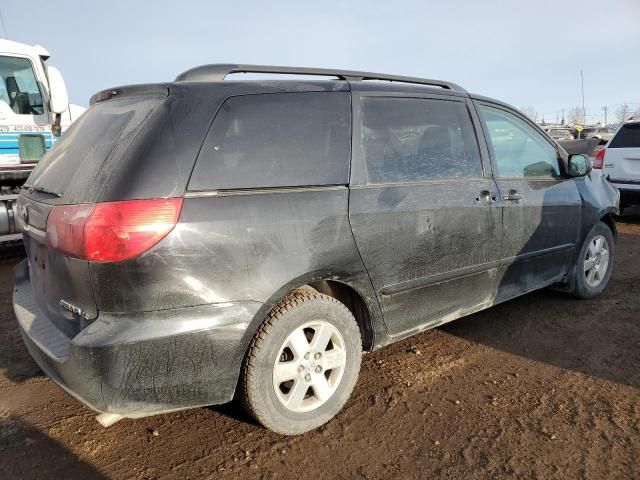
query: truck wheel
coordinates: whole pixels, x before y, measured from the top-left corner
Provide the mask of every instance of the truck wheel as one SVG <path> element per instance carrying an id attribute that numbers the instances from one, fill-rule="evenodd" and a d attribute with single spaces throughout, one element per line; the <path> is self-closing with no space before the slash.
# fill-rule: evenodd
<path id="1" fill-rule="evenodd" d="M 609 227 L 604 222 L 599 222 L 592 229 L 587 236 L 582 246 L 576 267 L 574 270 L 575 279 L 575 288 L 573 293 L 576 297 L 584 299 L 595 297 L 603 292 L 607 285 L 611 274 L 614 259 L 615 245 L 613 235 Z"/>
<path id="2" fill-rule="evenodd" d="M 288 435 L 299 434 L 316 428 L 327 422 L 339 412 L 349 397 L 357 380 L 361 364 L 362 346 L 359 328 L 353 316 L 344 304 L 329 296 L 308 289 L 297 291 L 280 301 L 270 312 L 259 328 L 252 341 L 245 357 L 239 390 L 239 397 L 247 411 L 264 426 L 278 433 Z"/>

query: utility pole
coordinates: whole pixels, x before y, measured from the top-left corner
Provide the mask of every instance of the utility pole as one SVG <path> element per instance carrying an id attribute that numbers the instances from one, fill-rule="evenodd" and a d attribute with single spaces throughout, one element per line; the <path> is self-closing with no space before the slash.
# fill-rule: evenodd
<path id="1" fill-rule="evenodd" d="M 562 117 L 561 124 L 564 125 L 565 123 L 565 110 L 563 107 L 562 112 Z"/>
<path id="2" fill-rule="evenodd" d="M 606 106 L 603 107 L 604 115 L 604 124 L 606 127 L 607 123 L 607 113 L 608 107 Z"/>
<path id="3" fill-rule="evenodd" d="M 585 106 L 584 87 L 584 79 L 583 72 L 582 70 L 580 71 L 581 79 L 582 101 L 583 117 L 583 125 L 587 124 L 586 123 L 586 113 Z"/>
<path id="4" fill-rule="evenodd" d="M 6 26 L 5 25 L 4 19 L 1 8 L 0 10 L 0 22 L 2 26 L 3 36 L 1 37 L 0 38 L 7 38 Z"/>

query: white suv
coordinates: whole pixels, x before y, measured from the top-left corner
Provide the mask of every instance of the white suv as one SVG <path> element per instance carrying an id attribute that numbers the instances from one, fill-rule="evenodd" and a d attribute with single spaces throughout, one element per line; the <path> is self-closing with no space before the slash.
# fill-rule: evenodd
<path id="1" fill-rule="evenodd" d="M 621 209 L 630 205 L 640 204 L 640 117 L 633 117 L 622 124 L 604 150 L 597 152 L 593 166 L 594 169 L 602 169 L 602 174 L 621 191 Z"/>

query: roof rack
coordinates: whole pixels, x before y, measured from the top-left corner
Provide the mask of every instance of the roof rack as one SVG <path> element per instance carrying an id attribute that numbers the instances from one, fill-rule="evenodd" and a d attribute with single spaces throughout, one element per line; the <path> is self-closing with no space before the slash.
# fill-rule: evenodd
<path id="1" fill-rule="evenodd" d="M 414 77 L 372 73 L 368 72 L 317 68 L 273 66 L 265 65 L 211 64 L 196 67 L 182 73 L 176 77 L 175 82 L 207 82 L 222 81 L 231 73 L 256 73 L 275 74 L 331 76 L 350 82 L 368 80 L 380 80 L 394 82 L 435 86 L 456 91 L 465 92 L 467 91 L 455 83 L 438 80 Z"/>

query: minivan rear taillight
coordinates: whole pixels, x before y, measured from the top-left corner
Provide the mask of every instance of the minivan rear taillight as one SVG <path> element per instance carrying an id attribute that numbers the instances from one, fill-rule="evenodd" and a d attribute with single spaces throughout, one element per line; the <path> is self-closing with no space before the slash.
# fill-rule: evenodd
<path id="1" fill-rule="evenodd" d="M 47 219 L 46 236 L 47 246 L 64 254 L 96 262 L 115 262 L 132 258 L 150 249 L 166 236 L 175 226 L 179 217 L 182 205 L 182 199 L 164 199 L 136 200 L 99 203 L 95 204 L 65 205 L 57 206 L 52 209 Z"/>
<path id="2" fill-rule="evenodd" d="M 598 150 L 597 150 L 593 161 L 592 164 L 593 169 L 601 169 L 603 168 L 605 153 L 606 150 L 603 148 Z"/>

